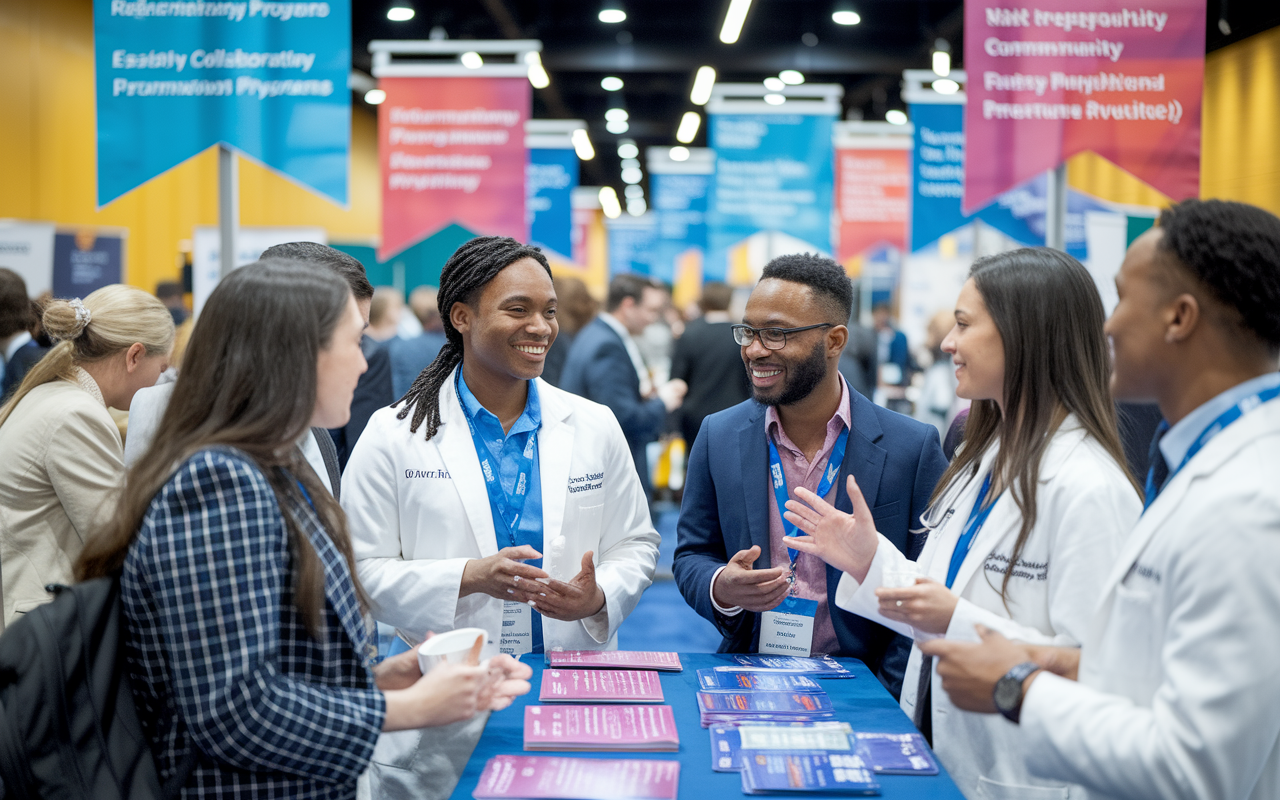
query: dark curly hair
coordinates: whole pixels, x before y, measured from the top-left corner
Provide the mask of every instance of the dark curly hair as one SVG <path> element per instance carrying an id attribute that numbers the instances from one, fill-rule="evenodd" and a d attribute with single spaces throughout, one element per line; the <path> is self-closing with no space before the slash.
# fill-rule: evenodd
<path id="1" fill-rule="evenodd" d="M 843 268 L 834 260 L 815 254 L 801 253 L 780 256 L 770 261 L 764 268 L 761 279 L 777 279 L 803 284 L 812 288 L 820 301 L 826 306 L 832 322 L 841 325 L 846 324 L 850 318 L 853 305 L 853 292 L 852 285 Z"/>
<path id="2" fill-rule="evenodd" d="M 539 248 L 525 245 L 509 237 L 490 236 L 475 238 L 461 245 L 446 262 L 442 270 L 437 303 L 447 341 L 432 363 L 421 372 L 405 395 L 391 405 L 405 404 L 396 417 L 403 420 L 412 413 L 410 431 L 415 433 L 425 420 L 427 441 L 435 435 L 440 421 L 439 395 L 444 382 L 463 359 L 463 341 L 461 333 L 453 326 L 450 315 L 455 302 L 473 304 L 485 286 L 507 267 L 524 258 L 534 258 L 551 275 L 548 260 Z"/>
<path id="3" fill-rule="evenodd" d="M 1280 352 L 1280 218 L 1260 208 L 1238 202 L 1190 199 L 1166 209 L 1160 215 L 1159 226 L 1163 234 L 1158 245 L 1159 250 L 1169 255 L 1220 303 L 1236 312 L 1240 325 L 1259 339 L 1273 355 Z"/>

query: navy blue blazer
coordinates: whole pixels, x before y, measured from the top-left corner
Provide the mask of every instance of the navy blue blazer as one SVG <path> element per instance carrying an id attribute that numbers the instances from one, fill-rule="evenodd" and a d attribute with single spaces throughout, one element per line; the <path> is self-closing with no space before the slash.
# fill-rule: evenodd
<path id="1" fill-rule="evenodd" d="M 754 566 L 758 569 L 771 568 L 768 503 L 776 502 L 770 485 L 764 405 L 751 400 L 707 417 L 690 453 L 674 562 L 674 576 L 686 601 L 724 635 L 719 652 L 755 652 L 758 648 L 760 614 L 745 611 L 731 618 L 717 613 L 711 603 L 709 589 L 713 574 L 735 553 L 758 544 L 762 553 Z M 853 474 L 873 514 L 878 531 L 913 560 L 922 550 L 926 534 L 910 532 L 922 528 L 919 520 L 946 465 L 936 428 L 875 405 L 851 388 L 850 397 L 852 428 L 839 478 L 835 506 L 843 511 L 852 512 L 845 476 Z M 895 697 L 899 696 L 911 641 L 882 626 L 837 608 L 834 599 L 841 572 L 827 566 L 827 592 L 832 621 L 840 648 L 838 655 L 860 658 Z"/>
<path id="2" fill-rule="evenodd" d="M 659 398 L 645 399 L 640 395 L 640 381 L 633 363 L 619 334 L 597 317 L 575 335 L 560 378 L 560 388 L 609 407 L 619 422 L 629 446 L 647 498 L 652 494 L 646 451 L 647 444 L 657 439 L 667 413 L 663 403 Z"/>

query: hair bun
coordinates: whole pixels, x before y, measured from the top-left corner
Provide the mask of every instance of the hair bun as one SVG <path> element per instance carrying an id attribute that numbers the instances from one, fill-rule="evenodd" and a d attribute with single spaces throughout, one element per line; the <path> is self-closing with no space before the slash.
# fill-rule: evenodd
<path id="1" fill-rule="evenodd" d="M 92 314 L 79 297 L 68 300 L 55 300 L 50 303 L 43 314 L 43 327 L 50 337 L 58 341 L 70 341 L 80 336 L 92 320 Z"/>

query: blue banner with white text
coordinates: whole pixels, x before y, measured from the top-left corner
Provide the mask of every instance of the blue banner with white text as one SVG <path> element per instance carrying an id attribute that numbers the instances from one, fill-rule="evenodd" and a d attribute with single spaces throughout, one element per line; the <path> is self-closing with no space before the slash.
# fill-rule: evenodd
<path id="1" fill-rule="evenodd" d="M 657 220 L 657 237 L 653 247 L 653 263 L 652 276 L 669 283 L 676 282 L 678 258 L 692 250 L 703 256 L 707 247 L 706 213 L 711 174 L 662 174 L 650 172 L 650 191 Z"/>
<path id="2" fill-rule="evenodd" d="M 572 260 L 572 193 L 579 183 L 579 161 L 575 150 L 567 149 L 529 149 L 528 154 L 526 189 L 527 196 L 526 211 L 529 218 L 530 243 L 555 254 L 566 260 Z"/>
<path id="3" fill-rule="evenodd" d="M 149 0 L 94 0 L 94 17 L 98 168 L 97 201 L 100 207 L 215 144 L 223 143 L 342 205 L 347 203 L 350 135 L 350 94 L 347 83 L 351 68 L 350 0 L 319 2 L 209 2 L 153 2 Z"/>
<path id="4" fill-rule="evenodd" d="M 766 260 L 781 250 L 792 252 L 807 250 L 830 254 L 834 187 L 833 117 L 826 115 L 779 113 L 714 114 L 709 117 L 709 143 L 716 152 L 716 165 L 707 212 L 708 252 L 705 277 L 741 285 L 754 281 Z M 762 244 L 753 248 L 751 240 L 759 238 Z"/>

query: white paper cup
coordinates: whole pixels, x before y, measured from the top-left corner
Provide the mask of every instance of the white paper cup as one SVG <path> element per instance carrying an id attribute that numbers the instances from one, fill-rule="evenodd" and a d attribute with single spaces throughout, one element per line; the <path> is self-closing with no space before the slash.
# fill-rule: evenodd
<path id="1" fill-rule="evenodd" d="M 477 638 L 482 638 L 481 661 L 490 656 L 489 637 L 484 629 L 469 626 L 433 636 L 417 648 L 419 662 L 422 673 L 425 674 L 438 664 L 446 660 L 451 663 L 462 663 L 474 646 Z"/>
<path id="2" fill-rule="evenodd" d="M 886 569 L 883 573 L 882 586 L 886 588 L 908 588 L 914 586 L 920 574 L 918 566 L 913 562 L 907 562 L 907 566 L 896 569 Z"/>

